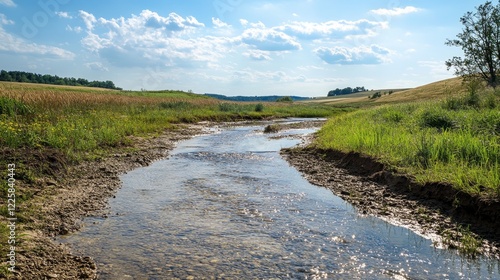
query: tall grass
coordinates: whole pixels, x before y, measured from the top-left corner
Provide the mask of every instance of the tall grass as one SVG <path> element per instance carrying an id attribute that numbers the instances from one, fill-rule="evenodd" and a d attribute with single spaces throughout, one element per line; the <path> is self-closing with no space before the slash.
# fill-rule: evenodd
<path id="1" fill-rule="evenodd" d="M 319 147 L 336 149 L 344 151 L 355 151 L 375 157 L 399 170 L 412 174 L 421 182 L 435 181 L 451 183 L 458 188 L 471 193 L 483 191 L 500 197 L 500 112 L 497 108 L 500 103 L 500 97 L 490 94 L 466 96 L 435 103 L 417 103 L 387 106 L 358 111 L 331 119 L 320 132 L 316 143 Z"/>
<path id="2" fill-rule="evenodd" d="M 58 149 L 76 159 L 93 152 L 127 144 L 127 136 L 153 134 L 172 127 L 179 122 L 189 123 L 206 120 L 215 121 L 226 121 L 244 119 L 259 119 L 273 117 L 300 117 L 305 116 L 326 117 L 341 111 L 331 107 L 302 104 L 263 104 L 224 102 L 201 95 L 176 91 L 140 92 L 124 92 L 83 88 L 74 88 L 11 83 L 0 83 L 0 147 L 18 148 L 23 147 L 40 148 L 44 147 Z"/>

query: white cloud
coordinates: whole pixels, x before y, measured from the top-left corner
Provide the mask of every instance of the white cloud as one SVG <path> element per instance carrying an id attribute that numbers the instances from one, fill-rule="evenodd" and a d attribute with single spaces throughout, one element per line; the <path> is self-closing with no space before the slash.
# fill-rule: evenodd
<path id="1" fill-rule="evenodd" d="M 401 8 L 397 7 L 392 9 L 379 9 L 373 10 L 370 12 L 377 15 L 386 16 L 398 16 L 407 14 L 416 13 L 422 11 L 422 9 L 411 6 L 407 6 L 403 8 Z"/>
<path id="2" fill-rule="evenodd" d="M 13 35 L 8 33 L 0 26 L 0 52 L 4 52 L 40 56 L 51 58 L 62 59 L 72 59 L 75 57 L 74 53 L 68 51 L 57 47 L 50 46 L 33 43 L 29 42 L 22 38 Z"/>
<path id="3" fill-rule="evenodd" d="M 0 26 L 3 25 L 10 25 L 14 24 L 14 21 L 7 19 L 7 18 L 4 14 L 0 14 Z"/>
<path id="4" fill-rule="evenodd" d="M 215 27 L 218 28 L 226 28 L 230 27 L 230 25 L 224 22 L 218 18 L 212 18 L 212 22 Z"/>
<path id="5" fill-rule="evenodd" d="M 0 4 L 10 7 L 16 7 L 16 4 L 12 1 L 14 0 L 0 0 Z"/>
<path id="6" fill-rule="evenodd" d="M 94 52 L 113 65 L 123 67 L 152 67 L 160 65 L 164 67 L 178 66 L 183 67 L 191 67 L 198 63 L 213 62 L 230 52 L 229 46 L 239 40 L 228 37 L 200 36 L 201 29 L 206 26 L 193 17 L 183 17 L 174 13 L 164 17 L 155 12 L 145 10 L 139 15 L 133 15 L 128 18 L 108 19 L 100 18 L 96 21 L 94 16 L 85 12 L 81 13 L 83 19 L 86 23 L 88 29 L 87 34 L 81 41 L 82 45 L 88 50 Z"/>
<path id="7" fill-rule="evenodd" d="M 316 55 L 324 61 L 329 64 L 351 65 L 372 64 L 379 64 L 390 61 L 388 56 L 391 54 L 391 51 L 385 48 L 375 45 L 369 47 L 365 46 L 353 48 L 336 47 L 330 48 L 325 47 L 321 47 L 315 50 Z"/>
<path id="8" fill-rule="evenodd" d="M 67 31 L 69 31 L 77 33 L 81 33 L 83 31 L 82 27 L 79 26 L 73 27 L 69 25 L 67 25 L 66 28 Z"/>
<path id="9" fill-rule="evenodd" d="M 83 20 L 88 31 L 91 31 L 94 27 L 94 25 L 97 21 L 94 15 L 91 14 L 87 12 L 80 10 L 79 12 L 80 16 Z"/>
<path id="10" fill-rule="evenodd" d="M 367 35 L 375 33 L 375 29 L 384 29 L 388 27 L 387 22 L 379 22 L 362 19 L 357 21 L 348 21 L 344 20 L 323 22 L 319 23 L 311 22 L 300 22 L 296 21 L 274 28 L 290 35 L 306 39 L 316 39 L 326 37 L 342 38 L 354 35 Z"/>
<path id="11" fill-rule="evenodd" d="M 260 61 L 265 61 L 272 60 L 272 58 L 270 56 L 268 51 L 253 50 L 249 50 L 249 51 L 243 54 L 253 60 Z"/>
<path id="12" fill-rule="evenodd" d="M 300 50 L 301 46 L 299 42 L 296 41 L 296 39 L 282 32 L 276 30 L 270 29 L 265 29 L 251 28 L 246 30 L 245 30 L 241 36 L 241 41 L 246 44 L 256 49 L 267 51 L 281 51 Z"/>
<path id="13" fill-rule="evenodd" d="M 70 19 L 74 18 L 67 12 L 58 11 L 57 10 L 56 15 L 62 18 Z"/>
<path id="14" fill-rule="evenodd" d="M 246 27 L 249 23 L 249 21 L 244 19 L 240 19 L 240 24 L 244 27 Z"/>

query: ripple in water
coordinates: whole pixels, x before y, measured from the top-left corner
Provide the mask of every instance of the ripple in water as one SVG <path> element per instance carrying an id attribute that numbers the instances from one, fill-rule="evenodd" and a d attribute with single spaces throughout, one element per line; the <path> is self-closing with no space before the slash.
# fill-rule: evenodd
<path id="1" fill-rule="evenodd" d="M 119 213 L 106 219 L 88 218 L 84 230 L 63 240 L 84 254 L 93 256 L 98 263 L 102 279 L 346 279 L 500 279 L 499 262 L 486 260 L 471 260 L 459 257 L 453 252 L 432 248 L 431 242 L 404 228 L 392 226 L 376 218 L 360 216 L 351 206 L 325 189 L 311 185 L 294 169 L 281 159 L 278 152 L 281 148 L 295 145 L 299 141 L 259 133 L 264 127 L 238 127 L 210 135 L 197 137 L 182 143 L 174 150 L 171 158 L 131 172 L 122 176 L 123 187 L 110 203 L 111 213 Z"/>

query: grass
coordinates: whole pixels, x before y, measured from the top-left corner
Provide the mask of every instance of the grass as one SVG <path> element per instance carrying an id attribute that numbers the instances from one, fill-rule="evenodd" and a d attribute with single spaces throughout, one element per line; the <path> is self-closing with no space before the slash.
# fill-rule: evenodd
<path id="1" fill-rule="evenodd" d="M 127 136 L 153 134 L 172 127 L 178 123 L 188 123 L 207 120 L 216 121 L 227 121 L 239 119 L 260 119 L 274 117 L 327 117 L 341 110 L 322 105 L 292 104 L 275 104 L 223 102 L 201 95 L 176 91 L 140 92 L 122 92 L 109 90 L 105 91 L 86 88 L 76 88 L 10 83 L 0 83 L 0 146 L 14 148 L 26 147 L 37 148 L 48 147 L 58 149 L 75 159 L 89 152 L 127 144 Z"/>
<path id="2" fill-rule="evenodd" d="M 370 108 L 332 118 L 322 129 L 316 142 L 318 147 L 347 151 L 355 151 L 374 157 L 400 171 L 414 176 L 418 182 L 446 182 L 465 192 L 500 197 L 500 126 L 500 95 L 490 90 L 479 93 L 459 94 L 453 97 L 449 95 L 439 101 L 424 101 Z"/>

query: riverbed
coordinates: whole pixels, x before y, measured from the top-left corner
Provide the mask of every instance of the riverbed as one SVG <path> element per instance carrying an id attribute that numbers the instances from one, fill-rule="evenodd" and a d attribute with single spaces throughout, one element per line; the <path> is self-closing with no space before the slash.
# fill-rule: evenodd
<path id="1" fill-rule="evenodd" d="M 61 240 L 76 251 L 93 257 L 97 263 L 101 279 L 386 279 L 500 279 L 500 270 L 498 262 L 485 259 L 466 259 L 455 252 L 434 248 L 431 241 L 405 228 L 395 226 L 376 218 L 360 214 L 350 205 L 327 189 L 310 184 L 300 173 L 280 157 L 279 150 L 301 143 L 301 136 L 312 133 L 315 129 L 292 129 L 269 134 L 262 133 L 266 123 L 220 129 L 179 143 L 167 159 L 159 161 L 147 167 L 136 169 L 120 177 L 123 186 L 109 204 L 109 216 L 105 218 L 86 218 L 84 229 Z"/>

